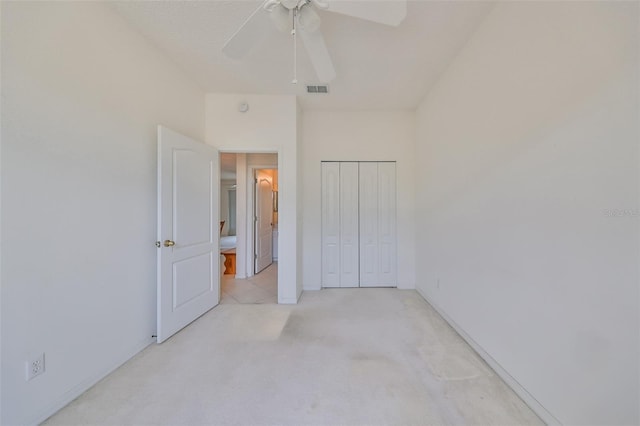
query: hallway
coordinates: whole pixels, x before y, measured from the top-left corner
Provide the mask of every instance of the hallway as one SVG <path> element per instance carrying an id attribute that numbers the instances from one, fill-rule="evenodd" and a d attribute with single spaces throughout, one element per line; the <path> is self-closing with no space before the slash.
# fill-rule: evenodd
<path id="1" fill-rule="evenodd" d="M 390 289 L 337 289 L 304 293 L 299 305 L 256 305 L 222 304 L 161 345 L 150 346 L 47 421 L 48 425 L 116 425 L 288 424 L 346 425 L 363 424 L 484 424 L 537 425 L 542 423 L 536 416 L 415 291 Z"/>
<path id="2" fill-rule="evenodd" d="M 268 303 L 277 304 L 278 278 L 278 263 L 274 262 L 258 274 L 246 279 L 235 279 L 233 275 L 222 275 L 221 284 L 221 293 L 220 304 L 261 304 Z"/>

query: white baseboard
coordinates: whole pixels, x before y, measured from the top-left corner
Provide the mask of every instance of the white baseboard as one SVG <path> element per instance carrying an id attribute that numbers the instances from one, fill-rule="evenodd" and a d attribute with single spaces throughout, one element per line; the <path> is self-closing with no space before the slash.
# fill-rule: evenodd
<path id="1" fill-rule="evenodd" d="M 156 340 L 155 338 L 149 337 L 128 350 L 123 351 L 122 355 L 115 360 L 110 366 L 89 377 L 65 393 L 55 402 L 45 409 L 36 414 L 32 420 L 25 423 L 29 425 L 39 425 L 89 389 L 101 380 L 121 366 Z"/>
<path id="2" fill-rule="evenodd" d="M 417 292 L 424 298 L 426 302 L 434 308 L 438 313 L 477 353 L 496 373 L 547 425 L 561 425 L 562 423 L 556 418 L 538 401 L 485 350 L 476 342 L 437 305 L 419 288 L 416 288 Z"/>
<path id="3" fill-rule="evenodd" d="M 411 284 L 404 284 L 398 283 L 396 287 L 388 287 L 391 288 L 396 288 L 402 290 L 412 290 L 416 289 L 415 285 Z M 315 284 L 317 285 L 303 286 L 303 291 L 317 291 L 322 290 L 322 288 L 320 284 Z M 328 287 L 331 288 L 340 288 L 338 287 Z M 352 287 L 355 288 L 359 288 L 357 287 Z M 371 288 L 375 288 L 373 287 L 368 287 Z"/>
<path id="4" fill-rule="evenodd" d="M 303 291 L 318 291 L 322 289 L 321 286 L 317 285 L 319 286 L 311 286 L 309 287 L 303 286 Z"/>
<path id="5" fill-rule="evenodd" d="M 412 290 L 416 289 L 416 288 L 415 284 L 398 283 L 397 285 L 397 289 L 402 290 Z"/>

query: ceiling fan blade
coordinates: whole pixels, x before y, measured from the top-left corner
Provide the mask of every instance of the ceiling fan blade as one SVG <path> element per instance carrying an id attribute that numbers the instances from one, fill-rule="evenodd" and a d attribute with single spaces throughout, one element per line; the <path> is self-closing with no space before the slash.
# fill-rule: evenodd
<path id="1" fill-rule="evenodd" d="M 366 20 L 391 26 L 397 26 L 406 18 L 407 12 L 407 0 L 370 0 L 366 1 L 360 0 L 326 0 L 329 6 L 327 10 L 335 13 L 342 14 Z"/>
<path id="2" fill-rule="evenodd" d="M 256 43 L 264 37 L 264 36 L 273 26 L 268 16 L 268 12 L 264 10 L 264 2 L 256 9 L 224 45 L 222 50 L 227 57 L 239 59 L 246 55 Z"/>
<path id="3" fill-rule="evenodd" d="M 336 76 L 334 66 L 322 34 L 320 31 L 308 32 L 301 29 L 297 31 L 300 36 L 309 56 L 318 78 L 323 83 L 327 83 L 333 80 Z"/>

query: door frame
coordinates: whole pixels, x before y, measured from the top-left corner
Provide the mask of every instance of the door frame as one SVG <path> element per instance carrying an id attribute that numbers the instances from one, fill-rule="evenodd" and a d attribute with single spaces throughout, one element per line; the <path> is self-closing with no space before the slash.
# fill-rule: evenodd
<path id="1" fill-rule="evenodd" d="M 254 203 L 250 200 L 253 196 L 249 185 L 253 186 L 252 179 L 250 173 L 250 168 L 275 169 L 279 170 L 278 188 L 280 193 L 282 188 L 288 192 L 289 185 L 284 181 L 280 181 L 280 170 L 282 170 L 284 165 L 284 156 L 282 148 L 246 148 L 226 147 L 217 147 L 219 154 L 225 153 L 240 154 L 277 154 L 277 166 L 271 165 L 254 166 L 246 165 L 246 171 L 241 178 L 245 179 L 245 184 L 243 188 L 239 185 L 237 187 L 237 203 L 240 198 L 242 189 L 246 193 L 244 199 L 247 204 L 247 211 L 243 218 L 244 224 L 237 220 L 237 233 L 241 226 L 245 234 L 242 242 L 238 241 L 238 245 L 237 250 L 241 248 L 240 243 L 244 248 L 242 255 L 244 258 L 241 263 L 239 254 L 237 258 L 237 270 L 236 277 L 243 279 L 250 277 L 249 272 L 253 270 L 253 245 L 252 241 L 253 231 L 246 229 L 249 227 L 251 218 L 249 202 Z M 278 303 L 283 303 L 287 304 L 296 303 L 289 300 L 281 301 L 281 295 L 286 293 L 284 286 L 288 284 L 282 278 L 285 274 L 282 269 L 288 267 L 292 261 L 291 267 L 295 267 L 297 260 L 293 258 L 278 261 Z M 279 227 L 278 236 L 278 244 L 279 252 L 282 246 L 281 232 Z M 296 210 L 288 212 L 296 216 Z"/>

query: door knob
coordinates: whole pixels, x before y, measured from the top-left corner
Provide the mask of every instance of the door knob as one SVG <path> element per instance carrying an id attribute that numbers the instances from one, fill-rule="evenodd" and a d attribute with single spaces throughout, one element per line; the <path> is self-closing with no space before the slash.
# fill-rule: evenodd
<path id="1" fill-rule="evenodd" d="M 165 240 L 164 242 L 164 246 L 167 247 L 171 247 L 175 245 L 175 242 L 171 240 Z"/>

